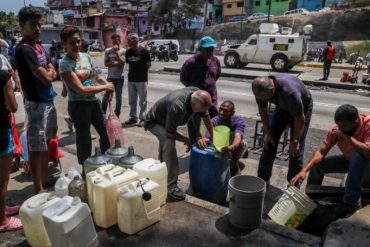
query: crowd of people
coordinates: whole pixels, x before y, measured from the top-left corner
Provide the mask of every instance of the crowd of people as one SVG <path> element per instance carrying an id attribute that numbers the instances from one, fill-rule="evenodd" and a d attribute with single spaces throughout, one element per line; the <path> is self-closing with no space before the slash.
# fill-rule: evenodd
<path id="1" fill-rule="evenodd" d="M 245 139 L 245 119 L 236 114 L 237 107 L 230 99 L 218 104 L 217 81 L 221 73 L 221 63 L 213 54 L 216 44 L 213 38 L 206 36 L 199 41 L 198 53 L 187 59 L 181 70 L 180 80 L 184 88 L 173 91 L 156 101 L 151 108 L 147 110 L 148 75 L 151 64 L 148 50 L 140 46 L 138 34 L 131 33 L 128 37 L 128 50 L 122 48 L 121 38 L 118 34 L 111 37 L 113 46 L 105 50 L 104 64 L 108 69 L 107 79 L 96 71 L 77 26 L 65 26 L 60 33 L 61 44 L 66 54 L 59 58 L 57 43 L 53 43 L 55 53 L 51 54 L 58 62 L 48 58 L 42 46 L 36 42 L 40 39 L 42 12 L 32 7 L 23 7 L 18 15 L 23 38 L 13 49 L 14 53 L 9 63 L 2 62 L 0 74 L 0 87 L 3 89 L 0 94 L 0 162 L 2 166 L 0 180 L 0 232 L 15 230 L 22 228 L 21 222 L 17 218 L 9 216 L 18 210 L 6 205 L 6 196 L 9 172 L 13 157 L 12 114 L 18 110 L 13 91 L 22 89 L 27 117 L 27 133 L 29 153 L 29 160 L 35 193 L 43 192 L 48 182 L 48 141 L 57 135 L 57 115 L 54 99 L 56 95 L 52 84 L 60 76 L 64 86 L 62 96 L 68 99 L 68 120 L 73 123 L 76 133 L 77 160 L 81 166 L 90 155 L 92 150 L 90 127 L 94 127 L 99 135 L 100 148 L 103 154 L 109 147 L 105 114 L 114 94 L 116 103 L 115 114 L 120 117 L 122 101 L 122 91 L 124 83 L 123 68 L 128 63 L 128 80 L 129 117 L 125 125 L 137 124 L 154 135 L 159 141 L 158 158 L 167 164 L 168 172 L 168 196 L 177 200 L 183 200 L 186 194 L 178 187 L 179 163 L 176 148 L 176 141 L 184 143 L 189 151 L 192 145 L 205 148 L 213 136 L 213 127 L 220 125 L 228 126 L 231 131 L 229 146 L 222 148 L 221 153 L 229 155 L 231 176 L 238 175 L 244 167 L 239 160 L 247 155 L 247 143 Z M 336 110 L 334 119 L 335 123 L 329 130 L 323 142 L 305 165 L 303 157 L 306 137 L 313 111 L 313 98 L 310 92 L 299 78 L 284 74 L 275 74 L 268 76 L 255 78 L 252 83 L 252 89 L 264 128 L 263 151 L 259 161 L 258 176 L 268 184 L 272 175 L 272 169 L 280 137 L 288 125 L 290 127 L 289 166 L 287 180 L 290 184 L 299 187 L 309 170 L 308 184 L 321 184 L 325 174 L 329 172 L 349 172 L 343 202 L 334 209 L 337 214 L 342 217 L 357 210 L 361 204 L 361 187 L 370 163 L 370 116 L 359 113 L 353 105 L 344 104 Z M 334 145 L 338 146 L 343 155 L 326 157 L 328 152 Z M 180 133 L 178 127 L 187 124 L 188 136 Z M 207 133 L 200 133 L 201 120 L 207 129 Z M 105 93 L 102 102 L 96 95 L 101 92 Z M 269 104 L 274 104 L 276 108 L 270 113 Z"/>

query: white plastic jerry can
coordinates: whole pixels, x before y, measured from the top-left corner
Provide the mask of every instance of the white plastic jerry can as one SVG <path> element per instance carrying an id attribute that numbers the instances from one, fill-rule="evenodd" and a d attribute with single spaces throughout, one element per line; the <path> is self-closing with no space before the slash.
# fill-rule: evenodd
<path id="1" fill-rule="evenodd" d="M 88 197 L 88 204 L 92 212 L 94 212 L 94 207 L 93 209 L 95 199 L 92 187 L 93 180 L 99 176 L 104 174 L 108 172 L 113 170 L 116 166 L 112 164 L 108 164 L 110 165 L 106 165 L 102 166 L 95 170 L 88 173 L 87 173 L 86 177 L 86 181 Z"/>
<path id="2" fill-rule="evenodd" d="M 64 196 L 68 195 L 68 189 L 69 183 L 72 181 L 69 178 L 62 173 L 61 172 L 60 176 L 56 182 L 54 186 L 56 196 L 60 197 L 64 197 Z"/>
<path id="3" fill-rule="evenodd" d="M 153 224 L 160 221 L 160 188 L 158 184 L 152 180 L 148 179 L 141 179 L 126 186 L 120 188 L 118 192 L 117 202 L 118 206 L 118 225 L 120 230 L 125 233 L 130 235 L 140 231 Z"/>
<path id="4" fill-rule="evenodd" d="M 161 162 L 152 158 L 148 158 L 137 163 L 133 166 L 133 170 L 137 171 L 139 173 L 139 177 L 148 178 L 149 178 L 159 184 L 160 188 L 160 202 L 161 206 L 165 204 L 166 203 L 167 195 L 167 167 L 165 162 Z"/>
<path id="5" fill-rule="evenodd" d="M 107 228 L 117 224 L 117 205 L 116 201 L 117 195 L 117 189 L 130 183 L 138 179 L 138 173 L 130 169 L 118 168 L 113 169 L 113 170 L 95 178 L 92 183 L 93 203 L 93 216 L 95 224 L 103 228 Z"/>
<path id="6" fill-rule="evenodd" d="M 42 215 L 43 211 L 54 204 L 60 200 L 60 198 L 56 197 L 54 193 L 40 193 L 26 200 L 22 205 L 20 209 L 19 214 L 21 221 L 23 225 L 23 229 L 27 240 L 30 245 L 34 247 L 47 247 L 51 246 L 51 244 L 44 225 Z"/>
<path id="7" fill-rule="evenodd" d="M 78 197 L 66 196 L 43 212 L 43 221 L 50 240 L 53 247 L 85 247 L 96 246 L 98 245 L 97 236 L 89 207 L 86 203 L 82 203 Z"/>

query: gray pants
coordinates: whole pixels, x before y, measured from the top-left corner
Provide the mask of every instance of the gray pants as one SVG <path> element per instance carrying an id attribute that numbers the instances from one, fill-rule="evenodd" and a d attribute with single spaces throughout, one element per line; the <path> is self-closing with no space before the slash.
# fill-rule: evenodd
<path id="1" fill-rule="evenodd" d="M 130 118 L 137 119 L 137 98 L 139 97 L 140 114 L 139 115 L 140 120 L 144 120 L 147 108 L 147 87 L 148 83 L 146 82 L 130 82 L 129 80 L 128 85 L 128 94 L 130 109 Z"/>
<path id="2" fill-rule="evenodd" d="M 178 178 L 179 172 L 179 165 L 176 148 L 176 141 L 167 137 L 167 131 L 162 125 L 156 124 L 150 127 L 149 131 L 156 136 L 159 141 L 159 154 L 158 158 L 161 162 L 165 162 L 167 166 L 168 174 L 168 189 L 171 189 L 177 185 Z"/>

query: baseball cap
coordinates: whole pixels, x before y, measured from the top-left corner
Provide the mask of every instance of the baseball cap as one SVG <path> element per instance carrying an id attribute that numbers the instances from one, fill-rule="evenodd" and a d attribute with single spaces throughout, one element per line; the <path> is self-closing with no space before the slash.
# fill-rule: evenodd
<path id="1" fill-rule="evenodd" d="M 213 38 L 209 36 L 206 36 L 201 38 L 199 44 L 199 48 L 206 48 L 211 47 L 215 48 L 217 46 Z"/>
<path id="2" fill-rule="evenodd" d="M 139 38 L 138 34 L 134 33 L 130 33 L 128 36 L 128 39 L 135 39 L 139 40 Z"/>

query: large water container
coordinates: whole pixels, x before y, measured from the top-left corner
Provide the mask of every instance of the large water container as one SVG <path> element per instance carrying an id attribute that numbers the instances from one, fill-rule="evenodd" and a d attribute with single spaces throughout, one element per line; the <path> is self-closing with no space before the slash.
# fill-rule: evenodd
<path id="1" fill-rule="evenodd" d="M 56 196 L 60 197 L 64 197 L 64 196 L 68 195 L 68 189 L 69 183 L 72 181 L 69 178 L 62 173 L 61 172 L 60 176 L 56 182 L 54 186 Z"/>
<path id="2" fill-rule="evenodd" d="M 196 197 L 212 202 L 222 205 L 225 203 L 228 189 L 229 171 L 229 161 L 228 157 L 217 152 L 213 146 L 209 145 L 204 150 L 200 149 L 195 145 L 193 145 L 191 154 L 189 172 L 190 184 L 192 192 Z"/>
<path id="3" fill-rule="evenodd" d="M 23 225 L 23 229 L 27 240 L 30 245 L 34 247 L 47 247 L 51 246 L 51 244 L 44 225 L 42 215 L 43 211 L 60 200 L 61 199 L 57 197 L 51 193 L 40 193 L 26 200 L 22 205 L 20 209 L 19 214 L 21 221 Z"/>
<path id="4" fill-rule="evenodd" d="M 106 173 L 93 179 L 92 183 L 93 205 L 93 216 L 95 224 L 103 228 L 107 228 L 117 224 L 117 189 L 130 183 L 138 179 L 139 177 L 138 173 L 130 169 L 118 168 Z"/>
<path id="5" fill-rule="evenodd" d="M 94 207 L 94 199 L 95 201 L 94 195 L 92 192 L 92 185 L 94 178 L 96 178 L 100 175 L 104 174 L 109 171 L 110 171 L 117 167 L 116 166 L 112 164 L 108 164 L 110 165 L 106 165 L 102 166 L 95 170 L 88 173 L 87 173 L 86 177 L 86 181 L 88 198 L 88 204 L 92 212 L 93 211 L 94 213 L 93 205 Z"/>
<path id="6" fill-rule="evenodd" d="M 129 146 L 127 155 L 119 159 L 118 164 L 120 166 L 126 168 L 132 169 L 134 164 L 138 163 L 138 162 L 143 160 L 143 157 L 140 156 L 135 154 L 134 152 L 134 148 L 133 146 Z"/>
<path id="7" fill-rule="evenodd" d="M 118 196 L 118 225 L 121 231 L 127 234 L 133 234 L 140 231 L 149 226 L 159 221 L 160 221 L 160 186 L 155 182 L 149 179 L 141 179 L 119 189 Z M 152 196 L 147 196 L 149 192 Z"/>
<path id="8" fill-rule="evenodd" d="M 107 156 L 112 159 L 112 163 L 116 165 L 118 165 L 118 160 L 123 157 L 127 155 L 128 153 L 128 149 L 123 147 L 122 147 L 121 143 L 119 139 L 116 139 L 115 142 L 114 147 L 109 148 L 105 153 L 106 155 Z"/>
<path id="9" fill-rule="evenodd" d="M 165 162 L 161 162 L 152 158 L 148 158 L 137 163 L 133 166 L 133 170 L 138 172 L 139 176 L 140 177 L 144 178 L 148 178 L 154 181 L 159 184 L 160 188 L 160 204 L 161 206 L 165 204 L 166 203 L 167 195 L 167 167 Z"/>
<path id="10" fill-rule="evenodd" d="M 85 175 L 90 172 L 95 170 L 101 166 L 109 164 L 113 163 L 112 162 L 111 158 L 101 154 L 101 151 L 99 147 L 95 147 L 95 154 L 84 161 L 84 171 Z"/>
<path id="11" fill-rule="evenodd" d="M 78 197 L 65 196 L 55 204 L 51 206 L 43 212 L 43 218 L 44 224 L 53 247 L 79 247 L 98 246 L 97 236 L 91 214 L 90 210 L 86 203 L 82 203 Z"/>

